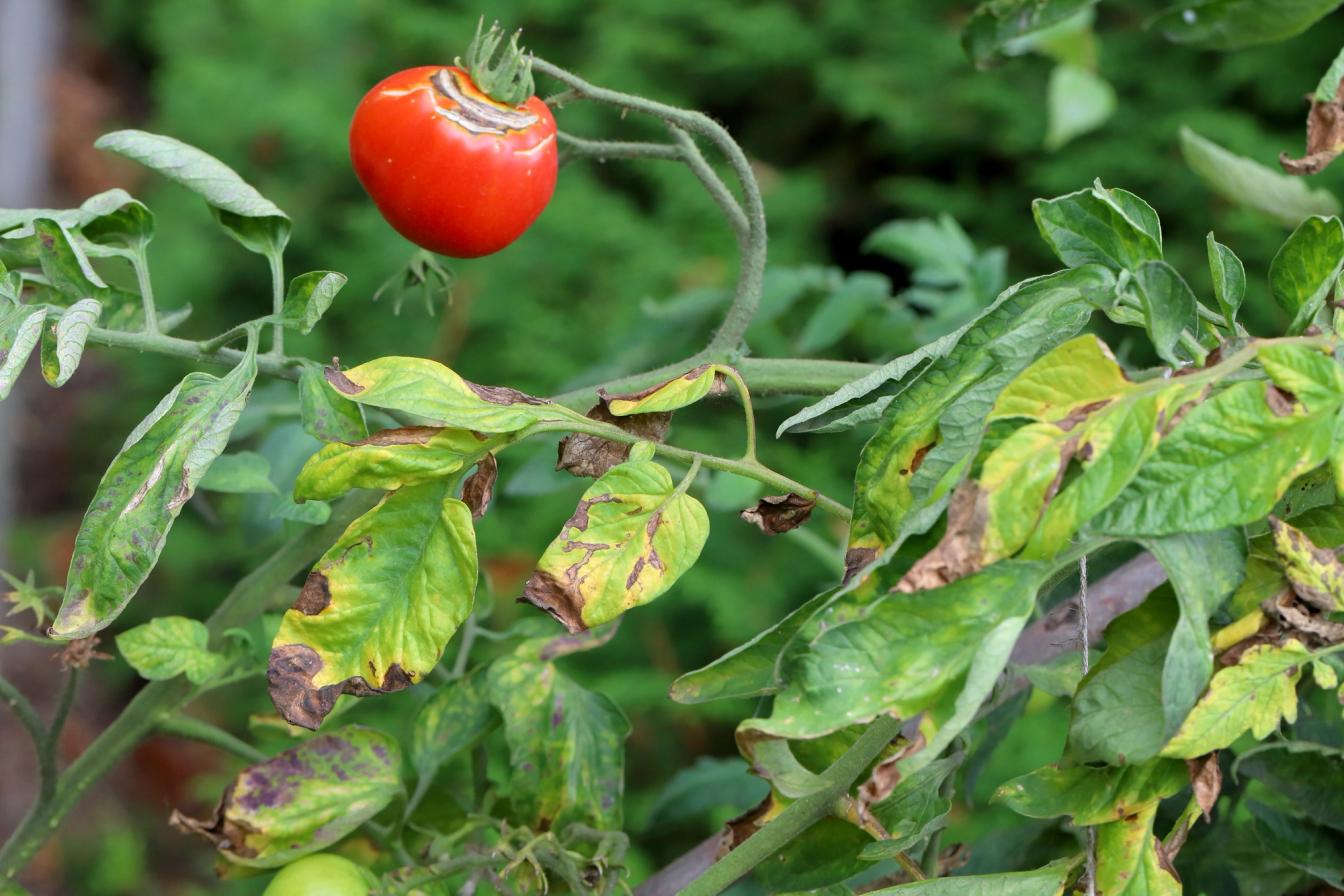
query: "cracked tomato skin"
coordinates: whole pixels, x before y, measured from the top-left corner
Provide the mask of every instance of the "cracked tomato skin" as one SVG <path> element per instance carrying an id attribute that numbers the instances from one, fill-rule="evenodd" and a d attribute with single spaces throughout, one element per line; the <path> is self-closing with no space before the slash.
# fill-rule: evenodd
<path id="1" fill-rule="evenodd" d="M 369 91 L 355 110 L 350 133 L 351 158 L 358 178 L 386 220 L 407 239 L 428 250 L 451 257 L 468 258 L 496 253 L 519 237 L 539 215 L 552 197 L 557 173 L 556 125 L 549 108 L 535 95 L 516 108 L 496 102 L 477 90 L 466 72 L 456 67 L 423 66 L 392 74 Z"/>
<path id="2" fill-rule="evenodd" d="M 368 870 L 338 855 L 327 853 L 320 853 L 298 859 L 281 869 L 264 891 L 263 896 L 369 896 L 376 879 Z"/>

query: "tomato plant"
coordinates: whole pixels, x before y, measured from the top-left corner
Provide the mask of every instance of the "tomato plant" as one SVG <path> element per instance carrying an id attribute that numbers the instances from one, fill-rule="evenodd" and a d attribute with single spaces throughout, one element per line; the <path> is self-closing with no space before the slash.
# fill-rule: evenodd
<path id="1" fill-rule="evenodd" d="M 466 66 L 414 69 L 389 78 L 360 105 L 352 135 L 356 168 L 390 223 L 420 245 L 463 256 L 495 250 L 518 236 L 548 201 L 559 161 L 634 159 L 682 162 L 722 212 L 741 254 L 736 283 L 717 327 L 693 354 L 549 398 L 476 380 L 434 359 L 393 355 L 326 364 L 285 352 L 284 331 L 312 332 L 340 296 L 346 277 L 326 269 L 283 277 L 292 219 L 216 157 L 162 134 L 118 130 L 97 142 L 198 194 L 227 235 L 268 264 L 271 310 L 210 338 L 177 337 L 190 309 L 161 310 L 149 285 L 154 213 L 121 189 L 68 208 L 0 211 L 0 398 L 31 354 L 53 388 L 71 381 L 89 344 L 138 349 L 199 363 L 134 428 L 95 489 L 61 586 L 9 577 L 13 602 L 36 621 L 0 638 L 60 650 L 66 692 L 49 722 L 3 677 L 0 691 L 31 736 L 40 761 L 39 799 L 0 853 L 7 888 L 91 785 L 151 732 L 198 740 L 236 756 L 238 768 L 209 813 L 173 812 L 170 824 L 210 845 L 226 878 L 271 874 L 268 893 L 620 892 L 717 894 L 747 878 L 764 892 L 1109 894 L 1290 893 L 1344 886 L 1344 658 L 1344 346 L 1344 228 L 1335 198 L 1184 131 L 1180 145 L 1201 179 L 1291 228 L 1268 270 L 1253 275 L 1214 232 L 1201 245 L 1211 290 L 1174 262 L 1158 209 L 1133 192 L 1100 181 L 1032 204 L 1031 215 L 1058 268 L 1000 289 L 1003 269 L 950 219 L 888 224 L 870 241 L 914 268 L 909 302 L 942 330 L 912 352 L 865 362 L 752 356 L 749 332 L 767 293 L 765 209 L 755 167 L 723 126 L 707 115 L 602 87 L 515 47 L 480 33 Z M 756 803 L 683 857 L 637 882 L 623 795 L 629 722 L 617 704 L 574 673 L 573 658 L 622 638 L 621 619 L 674 602 L 721 524 L 804 545 L 833 573 L 819 592 L 718 660 L 671 680 L 669 698 L 686 707 L 736 699 L 736 745 L 747 765 L 699 771 L 717 787 L 748 785 Z M 121 616 L 152 573 L 179 516 L 198 492 L 237 495 L 290 529 L 205 621 L 169 612 L 128 628 Z M 512 592 L 481 562 L 476 539 L 521 511 L 493 498 L 526 443 L 558 448 L 557 470 L 582 480 L 570 512 Z M 992 2 L 970 18 L 963 35 L 970 58 L 983 65 L 1090 30 L 1090 2 Z M 54 750 L 81 674 L 109 629 L 120 657 L 149 683 L 77 760 L 59 769 Z M 755 408 L 762 397 L 792 401 L 776 440 L 863 428 L 849 503 L 766 461 Z M 1335 3 L 1178 6 L 1157 20 L 1171 37 L 1221 50 L 1301 32 Z M 825 348 L 847 330 L 914 318 L 877 276 L 796 276 L 791 300 L 820 296 L 796 344 Z M 559 132 L 532 88 L 532 70 L 564 88 L 550 103 L 596 103 L 652 118 L 666 141 L 601 142 Z M 273 469 L 243 422 L 262 377 L 279 382 L 288 415 L 315 445 L 292 470 Z M 1057 751 L 978 796 L 980 773 L 1043 704 L 1067 719 Z M 264 690 L 275 712 L 242 738 L 191 710 L 229 685 Z M 671 422 L 715 401 L 741 412 L 740 453 L 688 446 Z M 1320 123 L 1337 112 L 1344 54 L 1314 92 L 1307 159 L 1282 162 L 1296 175 L 1330 163 Z M 953 837 L 991 801 L 1016 822 L 1006 846 L 967 857 Z M 513 137 L 563 143 L 542 191 L 514 168 Z M 1249 333 L 1242 312 L 1253 301 L 1272 305 L 1287 324 L 1274 336 Z M 1073 62 L 1058 80 L 1098 101 L 1100 75 Z M 471 129 L 522 110 L 538 120 L 500 135 Z M 499 599 L 513 598 L 541 612 L 501 625 Z M 755 489 L 724 515 L 723 481 Z M 119 266 L 136 275 L 138 295 L 108 282 Z M 1057 147 L 1081 131 L 1075 118 L 1051 131 Z M 1225 864 L 1206 858 L 1221 842 L 1242 844 Z"/>

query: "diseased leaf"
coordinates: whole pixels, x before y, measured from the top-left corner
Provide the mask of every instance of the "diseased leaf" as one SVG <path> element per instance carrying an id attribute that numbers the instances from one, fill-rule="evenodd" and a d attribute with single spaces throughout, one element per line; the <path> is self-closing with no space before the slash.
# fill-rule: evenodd
<path id="1" fill-rule="evenodd" d="M 1156 802 L 1125 819 L 1098 826 L 1096 844 L 1097 868 L 1095 881 L 1097 892 L 1113 896 L 1180 896 L 1182 890 L 1180 880 L 1158 849 L 1158 842 L 1152 833 L 1157 807 Z"/>
<path id="2" fill-rule="evenodd" d="M 1228 51 L 1256 45 L 1281 41 L 1296 36 L 1340 5 L 1340 0 L 1180 0 L 1158 15 L 1150 24 L 1170 40 L 1209 49 Z"/>
<path id="3" fill-rule="evenodd" d="M 1050 200 L 1038 199 L 1033 202 L 1033 214 L 1042 237 L 1064 264 L 1073 269 L 1090 264 L 1100 264 L 1113 270 L 1136 270 L 1145 262 L 1162 260 L 1162 243 L 1160 222 L 1155 211 L 1139 197 L 1120 189 L 1107 189 L 1098 181 L 1093 187 Z"/>
<path id="4" fill-rule="evenodd" d="M 1246 285 L 1246 277 L 1243 264 L 1231 249 L 1215 240 L 1213 232 L 1207 235 L 1207 251 L 1215 296 L 1229 331 L 1236 332 L 1236 316 L 1244 297 Z"/>
<path id="5" fill-rule="evenodd" d="M 1182 329 L 1195 327 L 1197 301 L 1189 286 L 1176 270 L 1164 261 L 1149 261 L 1140 266 L 1133 272 L 1143 310 L 1145 328 L 1159 357 L 1174 364 L 1181 362 L 1175 351 Z"/>
<path id="6" fill-rule="evenodd" d="M 1233 153 L 1186 127 L 1182 127 L 1180 135 L 1181 149 L 1187 166 L 1215 192 L 1234 202 L 1251 207 L 1287 227 L 1295 227 L 1310 215 L 1336 215 L 1341 209 L 1340 200 L 1325 189 L 1309 187 L 1302 179 L 1291 177 L 1248 158 Z"/>
<path id="7" fill-rule="evenodd" d="M 666 412 L 680 409 L 696 402 L 720 388 L 720 372 L 717 365 L 708 364 L 697 367 L 680 376 L 637 392 L 625 394 L 612 394 L 599 389 L 599 395 L 612 415 L 619 417 L 641 414 Z"/>
<path id="8" fill-rule="evenodd" d="M 868 896 L 1063 896 L 1066 886 L 1081 862 L 1081 856 L 1056 861 L 1036 870 L 1029 871 L 934 878 L 871 891 Z"/>
<path id="9" fill-rule="evenodd" d="M 210 678 L 223 667 L 226 657 L 208 650 L 209 632 L 200 621 L 181 616 L 163 616 L 116 635 L 117 646 L 133 669 L 147 680 L 165 680 L 183 673 L 192 684 L 201 684 Z"/>
<path id="10" fill-rule="evenodd" d="M 78 209 L 22 209 L 0 210 L 0 258 L 17 266 L 39 265 L 41 248 L 33 225 L 37 219 L 47 219 L 82 236 L 90 243 L 128 248 L 141 248 L 152 239 L 154 228 L 153 214 L 146 207 L 121 189 L 116 188 L 91 196 Z M 99 246 L 85 246 L 92 251 Z"/>
<path id="11" fill-rule="evenodd" d="M 587 433 L 574 432 L 560 441 L 555 469 L 580 477 L 598 478 L 612 468 L 628 459 L 632 446 L 624 442 L 618 442 Z M 605 400 L 601 400 L 586 413 L 587 418 L 615 426 L 646 441 L 661 442 L 666 438 L 670 426 L 671 412 L 628 415 L 624 417 L 614 416 L 607 408 Z"/>
<path id="12" fill-rule="evenodd" d="M 329 733 L 315 736 L 267 761 L 250 766 L 237 774 L 211 819 L 194 819 L 175 811 L 170 821 L 175 827 L 207 837 L 228 861 L 255 868 L 277 868 L 309 853 L 319 851 L 342 839 L 384 808 L 400 791 L 401 752 L 395 739 L 379 730 L 358 726 L 346 726 Z"/>
<path id="13" fill-rule="evenodd" d="M 1097 0 L 987 0 L 979 5 L 962 31 L 962 44 L 968 56 L 977 67 L 985 68 L 1022 51 L 1014 49 L 1015 43 L 1091 8 Z"/>
<path id="14" fill-rule="evenodd" d="M 43 274 L 52 287 L 54 300 L 62 305 L 88 299 L 106 300 L 110 295 L 110 289 L 97 273 L 86 255 L 72 238 L 70 233 L 55 220 L 39 218 L 32 223 L 37 249 L 37 259 L 41 266 Z"/>
<path id="15" fill-rule="evenodd" d="M 212 462 L 219 456 L 247 399 L 256 374 L 255 356 L 250 351 L 235 369 L 221 378 L 199 372 L 189 373 L 132 432 L 104 475 L 76 536 L 63 603 L 50 632 L 53 637 L 69 639 L 84 638 L 112 623 L 142 584 L 157 561 L 171 526 Z"/>
<path id="16" fill-rule="evenodd" d="M 429 359 L 406 357 L 384 357 L 345 371 L 329 367 L 325 372 L 328 383 L 339 395 L 363 405 L 415 415 L 442 425 L 488 433 L 515 432 L 535 423 L 573 420 L 577 415 L 560 405 L 504 387 L 483 386 L 468 382 L 443 365 Z"/>
<path id="17" fill-rule="evenodd" d="M 501 710 L 512 770 L 508 789 L 511 806 L 536 830 L 560 830 L 575 822 L 606 830 L 621 829 L 625 742 L 630 726 L 618 708 L 603 695 L 586 690 L 561 673 L 552 663 L 534 660 L 518 653 L 495 660 L 488 669 L 486 687 L 490 701 Z"/>
<path id="18" fill-rule="evenodd" d="M 478 672 L 443 685 L 424 703 L 414 720 L 411 733 L 410 758 L 419 778 L 429 778 L 443 765 L 476 742 L 496 726 L 497 720 L 487 697 L 485 675 Z"/>
<path id="19" fill-rule="evenodd" d="M 799 527 L 807 521 L 816 505 L 816 498 L 808 499 L 792 493 L 782 495 L 762 497 L 755 506 L 744 510 L 739 514 L 742 519 L 756 526 L 765 534 L 770 535 L 780 534 Z"/>
<path id="20" fill-rule="evenodd" d="M 80 362 L 89 332 L 96 323 L 102 311 L 99 301 L 92 299 L 81 299 L 65 310 L 57 320 L 48 322 L 42 330 L 41 347 L 41 367 L 44 378 L 49 385 L 58 388 L 64 385 L 74 373 Z"/>
<path id="21" fill-rule="evenodd" d="M 1177 733 L 1163 749 L 1160 755 L 1181 758 L 1192 758 L 1227 747 L 1248 730 L 1258 739 L 1263 739 L 1276 729 L 1282 719 L 1292 723 L 1297 718 L 1297 698 L 1295 688 L 1310 654 L 1299 641 L 1291 639 L 1282 645 L 1256 644 L 1244 651 L 1235 664 L 1219 670 L 1212 678 L 1208 690 L 1187 717 Z"/>
<path id="22" fill-rule="evenodd" d="M 41 337 L 46 316 L 46 308 L 25 306 L 12 303 L 7 298 L 0 298 L 0 402 L 8 396 L 24 364 Z"/>
<path id="23" fill-rule="evenodd" d="M 286 326 L 292 327 L 304 334 L 309 334 L 331 305 L 336 295 L 346 283 L 348 278 L 342 274 L 330 271 L 315 271 L 298 276 L 290 282 L 282 308 L 281 317 Z"/>
<path id="24" fill-rule="evenodd" d="M 1101 769 L 1081 765 L 1065 768 L 1046 766 L 1004 783 L 994 794 L 994 800 L 1003 803 L 1018 814 L 1033 818 L 1071 817 L 1075 825 L 1087 826 L 1119 821 L 1137 812 L 1145 811 L 1163 799 L 1179 792 L 1187 787 L 1187 771 L 1184 763 L 1176 760 L 1156 759 L 1143 764 Z"/>
<path id="25" fill-rule="evenodd" d="M 700 502 L 676 487 L 666 469 L 648 457 L 650 452 L 636 452 L 630 460 L 611 469 L 586 490 L 575 511 L 541 557 L 536 570 L 525 586 L 523 599 L 551 614 L 574 634 L 613 619 L 626 611 L 651 601 L 670 588 L 696 560 L 708 536 L 708 517 Z"/>
<path id="26" fill-rule="evenodd" d="M 1292 320 L 1288 330 L 1289 335 L 1300 334 L 1311 324 L 1337 279 L 1344 261 L 1344 227 L 1338 218 L 1314 216 L 1304 219 L 1278 251 L 1271 264 L 1269 275 L 1271 292 L 1275 300 L 1288 314 Z"/>
<path id="27" fill-rule="evenodd" d="M 1295 593 L 1306 603 L 1319 610 L 1328 613 L 1344 609 L 1344 563 L 1334 550 L 1316 546 L 1304 532 L 1274 517 L 1269 517 L 1275 550 Z"/>
<path id="28" fill-rule="evenodd" d="M 368 437 L 369 433 L 362 406 L 340 395 L 327 384 L 321 366 L 313 364 L 305 364 L 301 369 L 298 387 L 301 422 L 306 433 L 324 442 L 355 442 Z"/>
<path id="29" fill-rule="evenodd" d="M 691 704 L 723 699 L 756 696 L 773 693 L 782 685 L 777 673 L 777 661 L 785 648 L 802 626 L 836 594 L 831 590 L 816 595 L 777 623 L 703 668 L 684 674 L 672 683 L 670 695 L 675 702 Z"/>
<path id="30" fill-rule="evenodd" d="M 310 457 L 298 474 L 294 490 L 296 500 L 331 500 L 354 488 L 390 490 L 446 477 L 461 472 L 503 442 L 499 437 L 492 439 L 469 430 L 438 427 L 415 426 L 384 430 L 352 443 L 332 442 Z"/>
<path id="31" fill-rule="evenodd" d="M 170 137 L 134 130 L 121 130 L 104 135 L 94 143 L 96 148 L 122 155 L 156 171 L 204 198 L 224 230 L 250 251 L 265 254 L 282 250 L 288 240 L 292 224 L 288 216 L 222 162 L 201 150 Z"/>
<path id="32" fill-rule="evenodd" d="M 957 770 L 961 760 L 950 757 L 932 762 L 915 772 L 901 777 L 889 794 L 868 806 L 868 810 L 893 837 L 866 845 L 860 854 L 861 858 L 871 861 L 893 857 L 897 851 L 909 850 L 924 842 L 944 826 L 952 807 L 951 802 L 943 793 L 947 778 Z"/>
<path id="33" fill-rule="evenodd" d="M 1092 405 L 1106 403 L 1137 387 L 1128 378 L 1107 346 L 1094 334 L 1084 334 L 1061 344 L 1022 371 L 999 395 L 988 418 L 989 421 L 1018 417 L 1043 422 L 1056 422 L 1079 414 Z"/>
<path id="34" fill-rule="evenodd" d="M 248 494 L 278 494 L 278 490 L 270 478 L 270 464 L 264 456 L 255 452 L 246 451 L 220 455 L 209 468 L 197 486 L 202 489 L 218 492 Z"/>
<path id="35" fill-rule="evenodd" d="M 479 520 L 485 515 L 492 500 L 498 472 L 497 460 L 494 454 L 487 453 L 477 462 L 475 471 L 467 477 L 463 484 L 461 497 L 470 509 L 474 520 Z"/>
<path id="36" fill-rule="evenodd" d="M 313 569 L 292 609 L 286 612 L 272 644 L 267 675 L 271 697 L 278 711 L 291 723 L 315 730 L 342 693 L 366 696 L 399 690 L 422 679 L 437 663 L 447 643 L 472 608 L 477 578 L 475 537 L 469 508 L 452 496 L 456 480 L 447 478 L 401 488 L 385 496 L 372 510 L 355 520 Z"/>

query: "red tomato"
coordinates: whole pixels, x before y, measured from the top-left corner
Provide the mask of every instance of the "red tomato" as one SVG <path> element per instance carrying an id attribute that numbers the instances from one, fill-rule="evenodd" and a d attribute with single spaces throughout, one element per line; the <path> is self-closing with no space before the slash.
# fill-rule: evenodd
<path id="1" fill-rule="evenodd" d="M 517 107 L 496 102 L 478 90 L 466 72 L 458 67 L 424 66 L 399 72 L 383 80 L 366 95 L 356 109 L 350 132 L 351 157 L 357 176 L 387 221 L 407 239 L 436 253 L 464 259 L 497 252 L 518 238 L 545 208 L 553 192 L 557 173 L 556 123 L 548 107 L 534 95 Z"/>

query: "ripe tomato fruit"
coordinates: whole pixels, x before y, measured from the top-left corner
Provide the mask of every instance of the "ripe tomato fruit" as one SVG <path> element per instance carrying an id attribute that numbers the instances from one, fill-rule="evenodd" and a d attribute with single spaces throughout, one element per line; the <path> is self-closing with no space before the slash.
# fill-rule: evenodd
<path id="1" fill-rule="evenodd" d="M 535 94 L 516 107 L 498 102 L 478 89 L 464 68 L 426 66 L 404 70 L 383 80 L 364 97 L 355 111 L 350 133 L 351 156 L 357 176 L 387 221 L 407 239 L 433 252 L 462 259 L 495 253 L 514 241 L 533 223 L 552 197 L 557 173 L 556 123 L 549 109 Z"/>
<path id="2" fill-rule="evenodd" d="M 338 855 L 321 853 L 301 858 L 284 867 L 271 881 L 262 896 L 368 896 L 377 879 L 367 869 Z"/>

